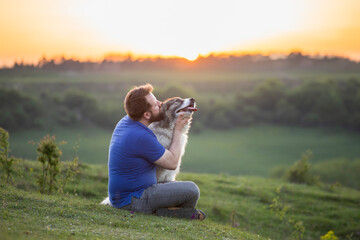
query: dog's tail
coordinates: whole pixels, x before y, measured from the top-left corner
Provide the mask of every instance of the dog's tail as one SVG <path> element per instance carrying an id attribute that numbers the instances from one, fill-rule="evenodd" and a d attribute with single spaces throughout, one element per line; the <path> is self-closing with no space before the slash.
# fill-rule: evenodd
<path id="1" fill-rule="evenodd" d="M 109 197 L 105 198 L 100 204 L 105 205 L 111 205 L 111 203 L 109 199 Z"/>

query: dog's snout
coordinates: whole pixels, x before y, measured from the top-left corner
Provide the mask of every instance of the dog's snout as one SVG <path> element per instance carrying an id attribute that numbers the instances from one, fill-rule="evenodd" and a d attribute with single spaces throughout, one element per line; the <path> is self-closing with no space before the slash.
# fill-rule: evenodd
<path id="1" fill-rule="evenodd" d="M 192 102 L 195 102 L 195 99 L 194 98 L 190 98 L 191 103 Z"/>

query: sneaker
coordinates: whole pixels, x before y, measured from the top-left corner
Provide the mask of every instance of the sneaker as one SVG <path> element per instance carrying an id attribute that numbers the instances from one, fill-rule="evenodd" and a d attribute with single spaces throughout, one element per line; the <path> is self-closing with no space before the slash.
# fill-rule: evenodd
<path id="1" fill-rule="evenodd" d="M 199 210 L 195 210 L 197 211 L 197 219 L 201 221 L 204 221 L 202 220 L 206 219 L 206 215 L 203 211 Z"/>
<path id="2" fill-rule="evenodd" d="M 192 208 L 160 208 L 158 209 L 157 209 L 155 214 L 158 216 L 168 217 L 183 218 L 188 219 L 199 220 L 201 221 L 205 219 L 206 217 L 205 213 L 200 210 L 199 210 Z"/>

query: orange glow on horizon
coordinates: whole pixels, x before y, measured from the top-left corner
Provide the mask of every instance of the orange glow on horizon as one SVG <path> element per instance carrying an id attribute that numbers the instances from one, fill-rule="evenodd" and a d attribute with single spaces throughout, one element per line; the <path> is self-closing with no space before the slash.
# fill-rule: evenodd
<path id="1" fill-rule="evenodd" d="M 133 1 L 97 0 L 92 1 L 80 0 L 75 1 L 65 0 L 56 0 L 52 1 L 42 0 L 27 1 L 23 0 L 3 0 L 0 12 L 0 67 L 11 66 L 14 62 L 37 63 L 43 55 L 49 58 L 60 56 L 81 60 L 101 61 L 109 53 L 131 53 L 133 58 L 152 57 L 182 57 L 194 62 L 199 56 L 207 56 L 213 53 L 217 54 L 260 53 L 267 55 L 274 53 L 287 54 L 297 48 L 305 54 L 335 55 L 347 57 L 360 62 L 360 16 L 357 12 L 360 8 L 360 1 L 354 0 L 333 1 L 323 0 L 275 0 L 271 1 L 263 0 L 244 1 L 232 0 L 221 2 L 211 2 L 203 0 L 174 2 L 165 0 L 152 1 L 140 0 Z"/>

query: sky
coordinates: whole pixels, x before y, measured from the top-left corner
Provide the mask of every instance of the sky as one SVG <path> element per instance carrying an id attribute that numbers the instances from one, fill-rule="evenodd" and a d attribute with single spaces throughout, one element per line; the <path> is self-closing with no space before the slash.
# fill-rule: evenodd
<path id="1" fill-rule="evenodd" d="M 83 60 L 100 60 L 107 54 L 131 54 L 135 56 L 180 56 L 193 61 L 199 54 L 205 56 L 211 53 L 226 53 L 230 54 L 253 53 L 271 54 L 301 51 L 307 54 L 334 55 L 348 57 L 360 62 L 360 0 L 221 0 L 217 1 L 209 0 L 125 0 L 2 0 L 0 10 L 0 66 L 10 66 L 16 61 L 23 61 L 27 63 L 35 63 L 43 56 L 49 58 L 62 56 Z"/>

